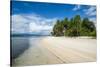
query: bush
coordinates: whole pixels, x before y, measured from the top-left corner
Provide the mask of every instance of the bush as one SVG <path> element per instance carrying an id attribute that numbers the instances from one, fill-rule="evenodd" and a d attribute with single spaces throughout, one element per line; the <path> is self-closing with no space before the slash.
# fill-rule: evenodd
<path id="1" fill-rule="evenodd" d="M 90 32 L 90 36 L 96 37 L 96 31 L 92 31 L 94 32 Z"/>
<path id="2" fill-rule="evenodd" d="M 80 32 L 76 29 L 70 29 L 65 31 L 65 36 L 79 36 L 80 34 Z"/>
<path id="3" fill-rule="evenodd" d="M 80 31 L 80 36 L 89 36 L 90 31 L 88 29 L 82 28 Z"/>

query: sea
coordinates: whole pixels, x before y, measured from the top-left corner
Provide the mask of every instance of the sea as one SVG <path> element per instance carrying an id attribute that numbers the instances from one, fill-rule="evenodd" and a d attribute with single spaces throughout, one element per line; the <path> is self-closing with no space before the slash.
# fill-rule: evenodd
<path id="1" fill-rule="evenodd" d="M 42 35 L 41 36 L 39 35 L 40 36 L 35 35 L 37 36 L 33 35 L 29 36 L 30 35 L 23 35 L 25 36 L 21 35 L 11 35 L 10 38 L 10 43 L 11 51 L 10 49 L 11 53 L 10 51 L 11 55 L 11 60 L 12 60 L 18 57 L 26 50 L 30 47 L 31 47 L 30 44 L 31 38 L 34 44 L 39 40 L 45 37 L 47 37 L 47 34 L 46 36 Z"/>

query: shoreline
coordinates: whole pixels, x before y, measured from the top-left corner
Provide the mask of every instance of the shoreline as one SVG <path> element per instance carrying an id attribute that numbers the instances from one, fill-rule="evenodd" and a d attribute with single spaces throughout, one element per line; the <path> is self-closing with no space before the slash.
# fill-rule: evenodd
<path id="1" fill-rule="evenodd" d="M 22 54 L 17 58 L 15 60 L 15 64 L 12 64 L 16 66 L 19 65 L 23 66 L 26 65 L 36 65 L 51 64 L 55 64 L 70 63 L 88 62 L 92 62 L 96 61 L 96 39 L 87 38 L 85 37 L 86 38 L 81 37 L 77 37 L 73 38 L 74 37 L 70 38 L 72 37 L 53 37 L 49 36 L 45 37 L 41 38 L 43 39 L 37 40 L 37 41 L 34 45 L 34 38 L 30 38 L 30 47 Z"/>

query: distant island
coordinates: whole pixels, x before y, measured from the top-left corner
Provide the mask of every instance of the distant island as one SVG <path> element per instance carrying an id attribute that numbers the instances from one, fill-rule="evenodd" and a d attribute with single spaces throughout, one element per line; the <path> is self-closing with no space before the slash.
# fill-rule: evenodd
<path id="1" fill-rule="evenodd" d="M 78 15 L 74 16 L 74 17 L 70 19 L 66 18 L 63 20 L 57 20 L 56 24 L 54 25 L 53 30 L 51 33 L 53 36 L 72 36 L 70 37 L 77 36 L 91 36 L 96 37 L 96 28 L 94 24 L 95 23 L 91 21 L 87 18 L 83 18 L 83 19 L 79 16 L 81 15 Z"/>
<path id="2" fill-rule="evenodd" d="M 16 33 L 9 35 L 12 37 L 24 37 L 37 36 L 51 36 L 49 35 L 37 34 L 24 33 Z"/>

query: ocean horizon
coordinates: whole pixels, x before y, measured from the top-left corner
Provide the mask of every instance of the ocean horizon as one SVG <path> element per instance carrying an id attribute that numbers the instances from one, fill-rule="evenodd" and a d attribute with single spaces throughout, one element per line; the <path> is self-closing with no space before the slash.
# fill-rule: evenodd
<path id="1" fill-rule="evenodd" d="M 19 34 L 10 34 L 11 37 L 26 37 L 37 36 L 37 37 L 40 36 L 38 37 L 43 36 L 51 36 L 49 33 L 48 35 L 46 34 L 47 35 L 41 34 L 35 34 L 25 33 L 21 33 Z"/>

